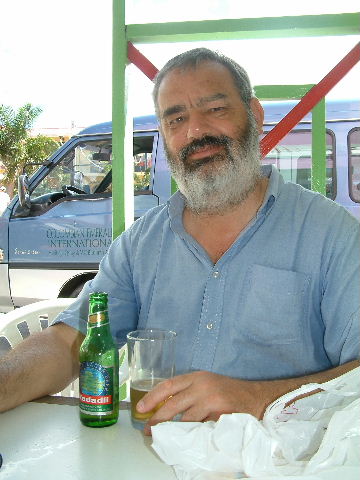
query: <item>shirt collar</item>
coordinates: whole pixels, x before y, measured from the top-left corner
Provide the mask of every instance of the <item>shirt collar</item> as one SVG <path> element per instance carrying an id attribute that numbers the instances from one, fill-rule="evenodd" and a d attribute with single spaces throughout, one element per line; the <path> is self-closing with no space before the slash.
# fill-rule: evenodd
<path id="1" fill-rule="evenodd" d="M 278 170 L 274 165 L 270 164 L 271 165 L 263 165 L 261 171 L 262 169 L 262 175 L 269 178 L 268 186 L 264 197 L 263 202 L 258 212 L 258 216 L 261 213 L 266 214 L 270 209 L 273 205 L 280 193 L 281 188 L 284 183 L 284 181 Z"/>

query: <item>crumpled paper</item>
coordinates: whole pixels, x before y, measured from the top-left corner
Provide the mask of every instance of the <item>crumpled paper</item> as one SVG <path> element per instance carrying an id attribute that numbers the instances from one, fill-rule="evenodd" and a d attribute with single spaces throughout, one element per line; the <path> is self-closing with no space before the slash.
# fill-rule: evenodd
<path id="1" fill-rule="evenodd" d="M 173 467 L 178 480 L 219 480 L 249 478 L 264 480 L 299 477 L 303 480 L 338 480 L 340 476 L 344 480 L 358 480 L 360 471 L 360 367 L 324 384 L 309 384 L 285 395 L 274 402 L 268 407 L 261 422 L 251 415 L 238 413 L 222 415 L 217 422 L 165 422 L 152 427 L 153 447 L 162 460 Z M 285 407 L 293 398 L 321 387 L 323 391 L 298 400 Z"/>

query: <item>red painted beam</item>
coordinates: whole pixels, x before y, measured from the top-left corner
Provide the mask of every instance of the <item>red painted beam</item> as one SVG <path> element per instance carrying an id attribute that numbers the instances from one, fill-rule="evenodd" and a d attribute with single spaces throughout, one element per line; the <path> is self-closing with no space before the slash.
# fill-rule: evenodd
<path id="1" fill-rule="evenodd" d="M 261 151 L 262 157 L 265 157 L 294 126 L 337 84 L 360 59 L 360 42 L 323 78 L 323 79 L 306 93 L 299 102 L 261 141 Z"/>
<path id="2" fill-rule="evenodd" d="M 152 81 L 153 81 L 158 71 L 158 69 L 138 50 L 135 47 L 131 42 L 128 42 L 128 59 L 135 65 Z"/>

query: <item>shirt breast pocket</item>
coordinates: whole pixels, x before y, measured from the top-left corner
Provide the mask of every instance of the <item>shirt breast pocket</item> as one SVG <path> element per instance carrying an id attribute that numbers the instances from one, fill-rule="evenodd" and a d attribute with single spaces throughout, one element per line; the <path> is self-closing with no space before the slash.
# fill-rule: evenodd
<path id="1" fill-rule="evenodd" d="M 246 279 L 245 294 L 242 300 L 243 308 L 240 307 L 241 315 L 240 322 L 241 328 L 239 333 L 255 343 L 267 345 L 296 343 L 301 341 L 305 316 L 307 312 L 307 294 L 310 276 L 303 273 L 273 268 L 255 264 L 250 267 Z"/>

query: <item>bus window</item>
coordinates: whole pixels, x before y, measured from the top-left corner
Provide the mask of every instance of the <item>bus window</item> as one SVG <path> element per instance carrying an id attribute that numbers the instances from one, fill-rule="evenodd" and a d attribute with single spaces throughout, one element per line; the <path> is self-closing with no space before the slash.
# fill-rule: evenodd
<path id="1" fill-rule="evenodd" d="M 360 203 L 360 128 L 354 128 L 349 132 L 348 137 L 348 144 L 349 166 L 349 187 L 350 197 L 355 203 Z"/>
<path id="2" fill-rule="evenodd" d="M 311 189 L 311 165 L 312 143 L 312 136 L 310 130 L 293 130 L 272 150 L 268 154 L 262 161 L 265 164 L 273 164 L 278 168 L 285 181 L 290 182 L 297 183 L 308 189 Z M 334 136 L 332 132 L 327 129 L 326 136 L 326 196 L 334 200 L 336 193 L 334 146 Z"/>

